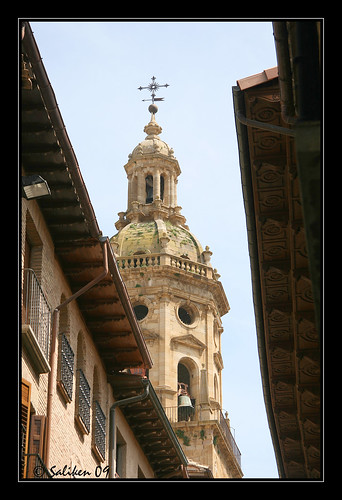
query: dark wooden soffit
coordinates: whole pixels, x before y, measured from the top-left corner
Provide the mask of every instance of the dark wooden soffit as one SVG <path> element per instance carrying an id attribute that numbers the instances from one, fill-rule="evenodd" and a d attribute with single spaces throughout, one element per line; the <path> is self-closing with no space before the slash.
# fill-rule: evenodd
<path id="1" fill-rule="evenodd" d="M 155 392 L 151 383 L 149 383 L 149 393 L 147 398 L 137 403 L 120 406 L 120 409 L 130 426 L 137 440 L 148 460 L 157 478 L 179 477 L 183 476 L 182 467 L 187 467 L 187 460 L 175 434 Z M 143 393 L 143 387 L 140 376 L 123 373 L 108 377 L 111 384 L 116 401 L 139 395 Z"/>
<path id="2" fill-rule="evenodd" d="M 320 352 L 319 339 L 315 324 L 315 313 L 305 236 L 305 231 L 296 162 L 294 138 L 289 136 L 258 128 L 241 125 L 237 120 L 241 170 L 251 262 L 255 311 L 257 322 L 259 355 L 264 388 L 265 401 L 281 477 L 296 478 L 316 478 L 320 476 Z M 234 88 L 234 99 L 235 113 L 240 110 L 248 119 L 288 128 L 281 118 L 278 78 L 242 91 L 238 87 Z"/>

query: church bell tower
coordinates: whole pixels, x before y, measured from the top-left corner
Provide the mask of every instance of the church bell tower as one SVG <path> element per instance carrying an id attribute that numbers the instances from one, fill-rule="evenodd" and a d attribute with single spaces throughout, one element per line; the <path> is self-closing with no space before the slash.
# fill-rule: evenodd
<path id="1" fill-rule="evenodd" d="M 240 453 L 231 432 L 228 419 L 222 414 L 222 385 L 221 374 L 223 363 L 221 354 L 222 316 L 229 312 L 229 305 L 217 270 L 212 267 L 211 260 L 212 253 L 207 245 L 204 250 L 199 241 L 190 231 L 177 200 L 177 183 L 181 170 L 172 148 L 159 137 L 163 130 L 156 121 L 155 91 L 160 87 L 153 78 L 148 88 L 152 93 L 152 103 L 149 107 L 150 121 L 143 129 L 147 136 L 132 151 L 125 166 L 128 182 L 128 199 L 126 212 L 119 212 L 119 219 L 115 224 L 118 231 L 110 240 L 121 274 L 126 286 L 152 358 L 153 366 L 149 373 L 149 377 L 190 463 L 189 470 L 190 477 L 215 477 L 219 478 L 242 477 Z"/>

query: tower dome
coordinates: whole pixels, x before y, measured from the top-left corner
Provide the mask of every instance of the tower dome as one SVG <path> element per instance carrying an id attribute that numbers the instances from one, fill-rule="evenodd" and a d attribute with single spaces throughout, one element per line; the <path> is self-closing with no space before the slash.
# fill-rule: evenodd
<path id="1" fill-rule="evenodd" d="M 128 156 L 129 160 L 125 166 L 128 179 L 128 206 L 126 212 L 119 212 L 119 219 L 115 225 L 119 232 L 110 239 L 113 249 L 117 257 L 130 257 L 135 255 L 166 254 L 198 263 L 209 264 L 211 252 L 207 246 L 204 252 L 199 240 L 189 231 L 185 218 L 181 213 L 182 207 L 177 205 L 177 178 L 181 171 L 173 150 L 168 144 L 159 138 L 163 128 L 156 122 L 155 114 L 158 110 L 157 106 L 152 105 L 148 108 L 152 115 L 149 122 L 144 128 L 144 132 L 148 134 L 143 141 L 138 144 Z"/>

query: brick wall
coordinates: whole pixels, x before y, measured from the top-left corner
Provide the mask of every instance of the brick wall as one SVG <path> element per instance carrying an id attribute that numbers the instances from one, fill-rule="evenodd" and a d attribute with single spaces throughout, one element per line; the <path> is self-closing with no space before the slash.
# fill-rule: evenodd
<path id="1" fill-rule="evenodd" d="M 53 384 L 53 394 L 50 455 L 50 466 L 57 477 L 69 477 L 73 470 L 83 471 L 86 477 L 107 477 L 105 468 L 108 464 L 109 410 L 114 401 L 111 387 L 108 383 L 102 361 L 96 349 L 76 302 L 69 303 L 66 309 L 61 311 L 58 333 L 65 333 L 75 356 L 72 401 L 67 403 L 57 384 L 57 378 Z M 71 295 L 67 281 L 55 256 L 53 243 L 44 219 L 36 202 L 23 200 L 22 205 L 22 250 L 21 259 L 23 268 L 25 259 L 25 240 L 27 236 L 31 247 L 30 265 L 34 269 L 50 305 L 54 309 L 65 298 Z M 46 415 L 47 397 L 48 373 L 38 373 L 30 356 L 23 347 L 22 356 L 22 378 L 31 383 L 31 414 Z M 126 442 L 127 477 L 137 477 L 139 467 L 146 477 L 153 477 L 153 472 L 147 460 L 119 409 L 117 409 L 117 425 Z M 82 357 L 82 368 L 90 386 L 91 410 L 91 429 L 89 434 L 83 434 L 75 421 L 76 407 L 76 369 Z M 93 396 L 94 392 L 106 417 L 106 448 L 104 461 L 100 462 L 92 450 L 93 434 Z M 82 355 L 80 348 L 80 339 L 82 339 Z M 97 382 L 94 388 L 94 373 Z"/>

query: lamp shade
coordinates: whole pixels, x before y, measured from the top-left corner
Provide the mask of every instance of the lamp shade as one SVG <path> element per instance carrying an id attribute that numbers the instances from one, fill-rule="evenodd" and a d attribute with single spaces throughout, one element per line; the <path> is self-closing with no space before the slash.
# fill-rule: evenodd
<path id="1" fill-rule="evenodd" d="M 39 198 L 51 194 L 51 192 L 46 180 L 45 180 L 39 175 L 35 174 L 30 176 L 22 176 L 22 183 L 23 193 L 26 199 L 30 200 Z"/>

